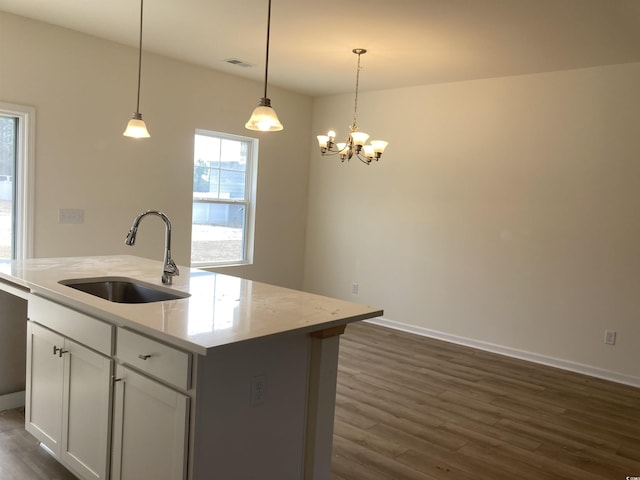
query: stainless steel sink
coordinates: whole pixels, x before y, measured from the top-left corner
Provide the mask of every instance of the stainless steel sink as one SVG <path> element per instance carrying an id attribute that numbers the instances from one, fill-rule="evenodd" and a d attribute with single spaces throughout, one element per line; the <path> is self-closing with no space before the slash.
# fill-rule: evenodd
<path id="1" fill-rule="evenodd" d="M 133 279 L 122 277 L 102 277 L 98 278 L 86 278 L 62 280 L 58 283 L 112 302 L 133 304 L 157 302 L 187 298 L 191 294 L 149 284 Z"/>

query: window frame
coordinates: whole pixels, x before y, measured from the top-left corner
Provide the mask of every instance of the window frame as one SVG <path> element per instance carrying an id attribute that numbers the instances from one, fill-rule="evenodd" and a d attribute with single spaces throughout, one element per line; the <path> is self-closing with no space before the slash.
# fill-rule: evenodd
<path id="1" fill-rule="evenodd" d="M 245 196 L 244 200 L 234 199 L 196 197 L 198 192 L 192 191 L 192 217 L 193 215 L 193 206 L 196 202 L 203 203 L 225 205 L 244 205 L 244 224 L 242 244 L 242 259 L 225 261 L 212 261 L 194 262 L 191 253 L 190 257 L 191 266 L 197 268 L 211 268 L 253 264 L 255 229 L 255 219 L 257 186 L 258 154 L 259 142 L 257 138 L 197 128 L 193 136 L 199 135 L 212 137 L 222 140 L 230 140 L 248 143 L 250 151 L 247 156 L 247 163 L 245 171 Z M 192 161 L 192 168 L 195 168 L 195 151 Z M 193 251 L 193 237 L 190 246 Z"/>
<path id="2" fill-rule="evenodd" d="M 0 101 L 0 114 L 17 118 L 16 154 L 17 158 L 14 175 L 14 209 L 15 215 L 13 227 L 14 231 L 14 248 L 13 255 L 15 259 L 33 258 L 34 244 L 33 238 L 34 226 L 34 216 L 35 142 L 36 111 L 33 107 L 9 103 Z"/>

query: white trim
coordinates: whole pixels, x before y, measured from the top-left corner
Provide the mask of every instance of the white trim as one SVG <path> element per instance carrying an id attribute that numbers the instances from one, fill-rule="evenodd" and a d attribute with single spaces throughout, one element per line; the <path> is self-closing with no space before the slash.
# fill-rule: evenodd
<path id="1" fill-rule="evenodd" d="M 19 160 L 16 173 L 16 195 L 17 199 L 16 232 L 16 258 L 21 259 L 33 257 L 34 219 L 35 163 L 35 136 L 36 114 L 35 108 L 11 103 L 0 102 L 0 113 L 17 117 L 19 126 L 17 151 Z"/>
<path id="2" fill-rule="evenodd" d="M 2 411 L 25 406 L 25 391 L 20 391 L 18 392 L 10 393 L 8 394 L 0 395 L 0 411 Z"/>
<path id="3" fill-rule="evenodd" d="M 579 363 L 547 356 L 481 341 L 475 340 L 430 329 L 379 317 L 365 321 L 377 325 L 461 345 L 503 355 L 582 374 L 640 388 L 640 378 L 611 371 Z"/>

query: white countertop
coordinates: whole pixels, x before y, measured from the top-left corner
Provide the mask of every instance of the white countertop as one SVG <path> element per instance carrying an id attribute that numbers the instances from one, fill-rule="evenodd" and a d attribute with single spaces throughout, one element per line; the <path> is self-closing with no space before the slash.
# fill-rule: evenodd
<path id="1" fill-rule="evenodd" d="M 109 256 L 33 259 L 0 263 L 0 290 L 4 281 L 27 289 L 32 292 L 93 316 L 149 335 L 205 356 L 208 350 L 225 345 L 292 331 L 314 331 L 379 316 L 383 313 L 380 309 L 231 276 L 180 266 L 180 275 L 173 278 L 173 286 L 164 286 L 160 281 L 162 262 L 126 255 Z M 190 293 L 189 298 L 140 304 L 114 303 L 58 283 L 63 280 L 95 277 L 127 277 L 162 287 Z"/>

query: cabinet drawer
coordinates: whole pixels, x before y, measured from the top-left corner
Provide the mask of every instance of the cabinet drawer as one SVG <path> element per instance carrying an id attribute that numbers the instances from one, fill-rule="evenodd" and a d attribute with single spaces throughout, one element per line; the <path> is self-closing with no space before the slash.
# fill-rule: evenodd
<path id="1" fill-rule="evenodd" d="M 28 316 L 31 321 L 36 322 L 72 339 L 77 342 L 109 356 L 113 354 L 113 340 L 114 326 L 54 302 L 32 294 L 28 301 Z"/>
<path id="2" fill-rule="evenodd" d="M 191 354 L 122 328 L 118 328 L 116 355 L 119 360 L 147 373 L 185 390 L 190 389 L 191 367 Z"/>

